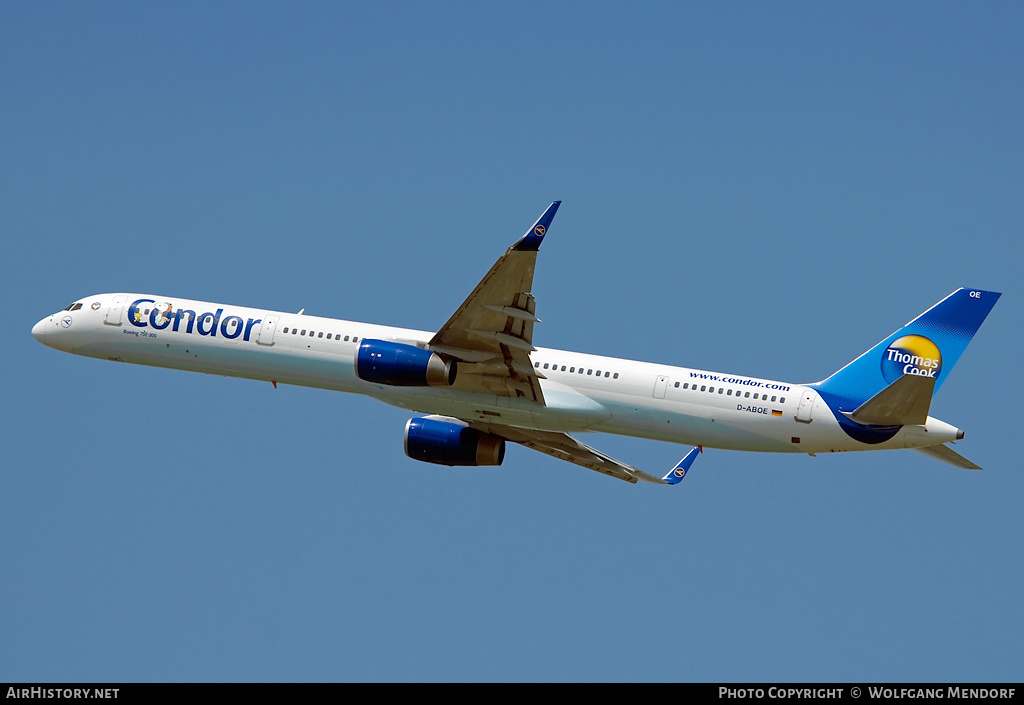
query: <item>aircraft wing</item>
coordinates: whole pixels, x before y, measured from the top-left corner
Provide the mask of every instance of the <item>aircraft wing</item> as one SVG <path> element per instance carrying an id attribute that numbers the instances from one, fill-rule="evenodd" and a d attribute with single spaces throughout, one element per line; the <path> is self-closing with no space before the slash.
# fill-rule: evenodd
<path id="1" fill-rule="evenodd" d="M 538 249 L 561 202 L 557 200 L 550 205 L 526 234 L 503 254 L 462 304 L 427 345 L 430 350 L 459 361 L 459 372 L 454 389 L 490 393 L 499 396 L 524 398 L 544 405 L 544 400 L 539 381 L 541 376 L 531 364 L 530 353 L 535 350 L 532 343 L 534 323 L 539 321 L 535 314 L 536 304 L 531 292 Z"/>
<path id="2" fill-rule="evenodd" d="M 616 460 L 605 454 L 584 444 L 564 433 L 541 431 L 469 421 L 470 427 L 496 435 L 549 455 L 627 482 L 635 484 L 639 480 L 659 484 L 669 484 L 666 479 L 651 475 L 634 467 Z"/>

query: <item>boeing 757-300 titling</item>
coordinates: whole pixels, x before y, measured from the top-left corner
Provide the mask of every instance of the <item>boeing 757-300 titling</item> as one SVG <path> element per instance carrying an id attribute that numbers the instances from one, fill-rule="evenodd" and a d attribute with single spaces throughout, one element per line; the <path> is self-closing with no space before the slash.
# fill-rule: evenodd
<path id="1" fill-rule="evenodd" d="M 965 435 L 959 428 L 929 416 L 931 400 L 999 298 L 999 292 L 959 288 L 822 382 L 801 384 L 535 347 L 536 302 L 532 292 L 537 254 L 561 202 L 555 200 L 524 235 L 504 253 L 444 325 L 436 333 L 140 293 L 110 293 L 85 297 L 36 323 L 31 332 L 39 342 L 58 350 L 96 358 L 362 394 L 426 415 L 408 420 L 404 433 L 405 452 L 412 459 L 449 466 L 500 466 L 509 441 L 628 482 L 679 483 L 703 447 L 746 451 L 815 453 L 909 448 L 962 468 L 979 469 L 948 446 Z M 666 475 L 651 475 L 580 442 L 574 435 L 586 432 L 613 433 L 695 446 Z"/>

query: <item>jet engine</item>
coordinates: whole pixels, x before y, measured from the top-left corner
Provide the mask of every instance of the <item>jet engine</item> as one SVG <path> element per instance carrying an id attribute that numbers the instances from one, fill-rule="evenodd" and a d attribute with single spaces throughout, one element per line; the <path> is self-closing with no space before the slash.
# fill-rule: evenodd
<path id="1" fill-rule="evenodd" d="M 444 361 L 438 354 L 412 345 L 373 339 L 364 339 L 360 343 L 354 362 L 356 376 L 365 381 L 393 386 L 422 386 L 445 387 L 454 384 L 457 371 L 457 361 Z"/>
<path id="2" fill-rule="evenodd" d="M 477 431 L 455 420 L 444 420 L 426 417 L 410 419 L 406 425 L 404 436 L 405 454 L 413 459 L 447 466 L 496 466 L 502 463 L 505 451 L 505 438 Z"/>

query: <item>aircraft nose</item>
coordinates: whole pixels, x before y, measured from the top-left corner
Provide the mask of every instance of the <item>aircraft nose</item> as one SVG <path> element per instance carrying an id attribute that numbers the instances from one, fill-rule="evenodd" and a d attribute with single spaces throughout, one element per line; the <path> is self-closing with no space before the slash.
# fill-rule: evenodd
<path id="1" fill-rule="evenodd" d="M 41 320 L 34 325 L 32 329 L 32 335 L 37 341 L 45 345 L 46 329 L 48 328 L 49 318 Z"/>

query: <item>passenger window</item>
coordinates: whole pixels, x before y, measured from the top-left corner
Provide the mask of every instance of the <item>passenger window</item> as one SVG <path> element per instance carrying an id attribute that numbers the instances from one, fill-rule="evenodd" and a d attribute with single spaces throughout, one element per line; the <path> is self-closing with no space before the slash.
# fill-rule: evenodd
<path id="1" fill-rule="evenodd" d="M 599 370 L 596 371 L 596 376 L 600 377 L 601 375 L 601 371 Z"/>
<path id="2" fill-rule="evenodd" d="M 749 398 L 750 396 L 750 392 L 746 392 L 744 396 L 745 398 Z"/>
<path id="3" fill-rule="evenodd" d="M 575 373 L 576 368 L 573 366 L 574 367 L 570 367 L 569 372 L 571 373 Z"/>
<path id="4" fill-rule="evenodd" d="M 319 332 L 318 336 L 316 337 L 321 338 L 325 337 L 323 332 Z"/>
<path id="5" fill-rule="evenodd" d="M 291 331 L 292 334 L 295 335 L 298 333 L 298 329 L 293 328 Z"/>
<path id="6" fill-rule="evenodd" d="M 307 331 L 304 328 L 301 332 L 301 335 L 305 336 Z"/>
<path id="7" fill-rule="evenodd" d="M 350 336 L 346 335 L 344 338 L 344 341 L 347 342 L 350 340 Z"/>
<path id="8" fill-rule="evenodd" d="M 727 396 L 731 396 L 733 392 L 732 388 L 727 391 Z"/>
<path id="9" fill-rule="evenodd" d="M 724 390 L 724 388 L 719 388 L 718 392 L 719 394 L 723 394 Z"/>
<path id="10" fill-rule="evenodd" d="M 549 364 L 544 362 L 543 369 L 547 369 L 549 368 Z"/>
<path id="11" fill-rule="evenodd" d="M 688 389 L 688 383 L 684 383 L 683 385 L 683 389 Z"/>
<path id="12" fill-rule="evenodd" d="M 561 371 L 566 371 L 566 366 L 564 365 L 561 366 Z"/>
<path id="13" fill-rule="evenodd" d="M 359 338 L 358 336 L 353 336 L 353 342 L 358 342 Z"/>
<path id="14" fill-rule="evenodd" d="M 776 396 L 773 395 L 771 398 L 771 401 L 774 402 L 776 401 Z"/>
<path id="15" fill-rule="evenodd" d="M 287 334 L 289 332 L 289 328 L 284 326 L 283 333 Z"/>
<path id="16" fill-rule="evenodd" d="M 615 373 L 614 372 L 613 379 L 618 379 L 619 375 L 619 373 Z"/>
<path id="17" fill-rule="evenodd" d="M 700 391 L 702 391 L 702 392 L 706 390 L 706 386 L 704 385 L 702 385 Z"/>
<path id="18" fill-rule="evenodd" d="M 587 370 L 587 375 L 591 375 L 593 371 L 593 369 L 592 368 Z"/>
<path id="19" fill-rule="evenodd" d="M 783 397 L 781 398 L 780 399 L 780 403 L 783 404 L 785 403 L 785 398 Z"/>
<path id="20" fill-rule="evenodd" d="M 332 339 L 332 334 L 330 333 L 327 334 L 327 338 L 328 340 Z"/>
<path id="21" fill-rule="evenodd" d="M 678 381 L 674 383 L 674 387 L 677 388 L 681 387 L 680 386 L 680 384 Z"/>
<path id="22" fill-rule="evenodd" d="M 714 393 L 715 389 L 714 387 L 710 387 L 708 391 L 710 392 L 708 393 Z"/>

